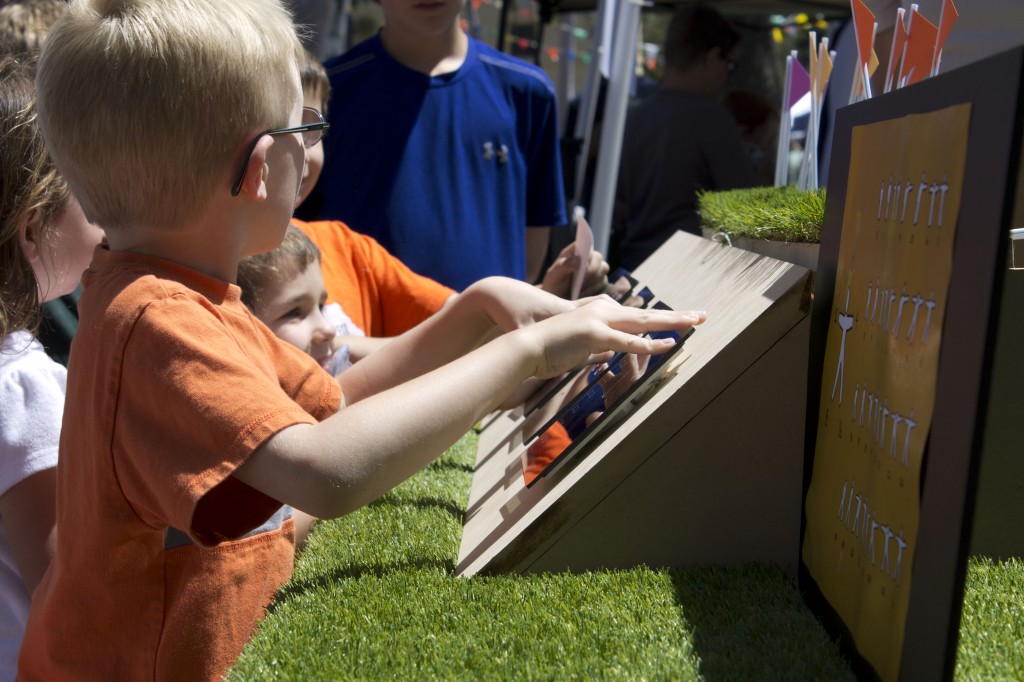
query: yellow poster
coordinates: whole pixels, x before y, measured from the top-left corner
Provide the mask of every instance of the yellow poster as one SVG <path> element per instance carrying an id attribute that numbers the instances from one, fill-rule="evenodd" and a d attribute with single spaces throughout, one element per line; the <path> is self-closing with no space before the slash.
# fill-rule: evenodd
<path id="1" fill-rule="evenodd" d="M 970 103 L 853 128 L 850 169 L 836 277 L 824 362 L 812 476 L 807 498 L 803 560 L 820 589 L 851 632 L 858 651 L 884 680 L 898 679 L 919 519 L 924 449 L 932 421 L 938 363 L 966 156 Z"/>

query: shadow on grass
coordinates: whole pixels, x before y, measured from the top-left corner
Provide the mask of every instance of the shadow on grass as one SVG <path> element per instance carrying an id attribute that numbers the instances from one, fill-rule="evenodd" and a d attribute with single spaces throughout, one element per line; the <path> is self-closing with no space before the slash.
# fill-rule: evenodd
<path id="1" fill-rule="evenodd" d="M 439 509 L 450 515 L 461 525 L 465 514 L 464 505 L 458 504 L 451 501 L 434 498 L 405 498 L 396 493 L 388 493 L 366 505 L 371 508 L 394 507 L 414 507 L 422 510 Z"/>
<path id="2" fill-rule="evenodd" d="M 424 470 L 428 471 L 435 470 L 452 470 L 472 474 L 475 467 L 471 464 L 455 461 L 442 457 L 435 460 L 426 466 Z"/>
<path id="3" fill-rule="evenodd" d="M 455 564 L 454 560 L 437 558 L 379 564 L 358 564 L 332 570 L 319 575 L 314 580 L 294 580 L 283 587 L 278 593 L 274 601 L 267 609 L 268 613 L 274 613 L 283 603 L 312 589 L 323 588 L 342 582 L 366 577 L 381 578 L 392 574 L 432 569 L 440 570 L 446 574 L 454 576 Z"/>
<path id="4" fill-rule="evenodd" d="M 854 679 L 849 668 L 801 598 L 793 581 L 779 569 L 763 565 L 743 565 L 731 567 L 711 567 L 668 571 L 684 618 L 692 633 L 692 641 L 699 658 L 702 677 L 710 682 L 741 679 Z"/>

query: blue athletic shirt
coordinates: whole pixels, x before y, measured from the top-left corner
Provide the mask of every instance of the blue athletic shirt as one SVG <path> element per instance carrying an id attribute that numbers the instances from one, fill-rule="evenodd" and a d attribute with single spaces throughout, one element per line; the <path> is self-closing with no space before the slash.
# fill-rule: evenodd
<path id="1" fill-rule="evenodd" d="M 333 87 L 329 110 L 330 133 L 325 138 L 325 163 L 319 183 L 300 214 L 340 220 L 375 239 L 416 272 L 459 290 L 488 275 L 525 278 L 525 227 L 566 224 L 558 141 L 556 99 L 552 82 L 542 70 L 470 38 L 465 62 L 457 71 L 434 78 L 400 65 L 384 49 L 377 35 L 325 64 Z"/>

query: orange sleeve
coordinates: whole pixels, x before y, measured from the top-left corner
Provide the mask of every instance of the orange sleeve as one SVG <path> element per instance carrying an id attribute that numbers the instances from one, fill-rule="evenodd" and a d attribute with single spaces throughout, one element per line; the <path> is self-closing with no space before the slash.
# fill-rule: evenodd
<path id="1" fill-rule="evenodd" d="M 151 303 L 133 327 L 123 355 L 122 372 L 134 380 L 121 383 L 114 420 L 119 425 L 111 445 L 119 482 L 139 518 L 155 526 L 165 521 L 190 533 L 199 544 L 212 544 L 247 533 L 280 507 L 280 502 L 232 478 L 227 490 L 246 502 L 225 509 L 217 528 L 198 527 L 193 515 L 200 500 L 222 485 L 252 452 L 277 432 L 292 425 L 316 423 L 339 409 L 340 386 L 310 358 L 277 338 L 260 325 L 251 339 L 234 332 L 221 321 L 231 311 L 213 311 L 177 296 Z M 244 310 L 238 310 L 238 325 L 251 324 Z"/>
<path id="2" fill-rule="evenodd" d="M 293 224 L 300 228 L 321 250 L 322 269 L 329 302 L 337 302 L 351 319 L 370 336 L 396 336 L 418 324 L 440 309 L 446 300 L 456 292 L 441 284 L 415 273 L 372 238 L 354 231 L 343 223 L 336 221 L 305 222 L 293 219 Z"/>

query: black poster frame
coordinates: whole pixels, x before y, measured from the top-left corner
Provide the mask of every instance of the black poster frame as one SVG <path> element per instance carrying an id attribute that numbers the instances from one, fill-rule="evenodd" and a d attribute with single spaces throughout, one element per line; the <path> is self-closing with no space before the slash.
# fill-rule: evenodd
<path id="1" fill-rule="evenodd" d="M 900 667 L 900 679 L 953 679 L 967 561 L 1002 291 L 1007 262 L 1007 245 L 1021 160 L 1024 60 L 1024 48 L 1017 48 L 898 90 L 837 110 L 811 324 L 803 492 L 805 500 L 811 482 L 824 358 L 835 286 L 851 154 L 853 127 L 939 110 L 968 101 L 972 104 L 960 208 L 937 375 L 935 405 L 922 471 L 920 520 Z M 849 630 L 824 596 L 801 558 L 799 568 L 799 585 L 807 601 L 832 636 L 837 638 L 860 678 L 878 678 L 878 674 L 856 650 Z M 803 505 L 801 517 L 801 557 L 807 510 Z"/>

